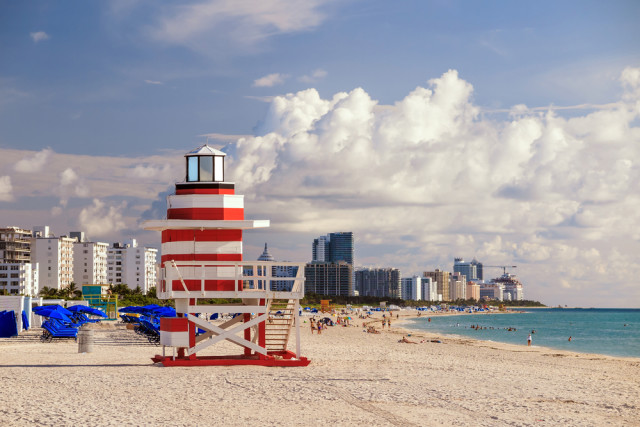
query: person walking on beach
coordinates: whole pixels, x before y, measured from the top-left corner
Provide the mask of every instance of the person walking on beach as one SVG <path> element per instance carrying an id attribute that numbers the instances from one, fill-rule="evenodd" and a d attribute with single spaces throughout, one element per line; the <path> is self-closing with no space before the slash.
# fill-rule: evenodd
<path id="1" fill-rule="evenodd" d="M 529 346 L 531 346 L 532 340 L 531 334 L 529 334 L 527 339 L 528 345 Z"/>
<path id="2" fill-rule="evenodd" d="M 314 321 L 312 318 L 310 321 L 311 334 L 313 334 L 314 330 L 316 330 L 316 326 Z"/>

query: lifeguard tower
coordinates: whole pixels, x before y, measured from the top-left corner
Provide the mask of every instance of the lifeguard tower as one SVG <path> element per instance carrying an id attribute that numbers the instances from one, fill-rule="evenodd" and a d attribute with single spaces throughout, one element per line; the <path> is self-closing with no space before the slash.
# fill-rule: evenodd
<path id="1" fill-rule="evenodd" d="M 162 231 L 161 277 L 156 296 L 161 299 L 174 299 L 178 318 L 161 318 L 160 339 L 164 354 L 155 356 L 152 360 L 170 366 L 236 365 L 290 366 L 306 366 L 311 362 L 300 355 L 299 301 L 304 295 L 304 264 L 264 261 L 242 262 L 242 239 L 244 230 L 269 226 L 269 220 L 244 220 L 244 196 L 235 194 L 234 183 L 225 181 L 224 153 L 205 144 L 186 154 L 186 182 L 176 183 L 175 194 L 167 197 L 167 219 L 146 221 L 143 225 L 145 229 Z M 232 342 L 242 348 L 242 353 L 234 355 L 201 355 L 202 350 L 224 341 Z M 272 274 L 276 265 L 291 266 L 296 275 L 290 278 L 276 277 L 282 290 L 282 280 L 290 282 L 285 291 L 272 291 Z M 198 299 L 241 299 L 241 303 L 228 305 L 220 304 L 198 304 Z M 225 316 L 234 316 L 223 322 L 206 320 L 195 313 L 203 314 L 211 319 Z M 287 350 L 293 332 L 295 332 L 295 352 Z M 167 348 L 171 348 L 173 355 L 167 355 Z M 270 315 L 271 311 L 279 311 L 277 316 Z"/>

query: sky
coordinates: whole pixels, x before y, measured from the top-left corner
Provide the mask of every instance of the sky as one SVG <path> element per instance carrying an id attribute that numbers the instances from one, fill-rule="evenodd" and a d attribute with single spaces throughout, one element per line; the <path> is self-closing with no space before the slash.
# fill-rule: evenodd
<path id="1" fill-rule="evenodd" d="M 56 236 L 84 230 L 91 240 L 113 242 L 136 238 L 143 245 L 159 247 L 159 233 L 141 230 L 141 221 L 165 217 L 165 198 L 184 177 L 184 153 L 207 142 L 226 152 L 226 176 L 236 183 L 236 193 L 245 195 L 245 218 L 272 220 L 270 229 L 245 232 L 244 259 L 257 259 L 266 241 L 276 260 L 310 261 L 312 238 L 338 231 L 354 231 L 356 266 L 399 268 L 404 277 L 439 268 L 451 271 L 454 257 L 475 258 L 487 265 L 518 265 L 513 271 L 525 285 L 525 297 L 551 305 L 622 307 L 640 307 L 640 264 L 640 46 L 639 1 L 505 1 L 259 0 L 149 1 L 145 0 L 71 1 L 0 2 L 0 225 L 25 227 L 49 224 Z M 498 277 L 502 269 L 488 269 L 486 275 Z"/>

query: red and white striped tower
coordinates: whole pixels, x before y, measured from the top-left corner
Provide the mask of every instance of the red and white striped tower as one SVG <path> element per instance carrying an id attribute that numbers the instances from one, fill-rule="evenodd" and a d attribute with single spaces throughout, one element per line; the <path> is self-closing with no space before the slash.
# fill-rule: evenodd
<path id="1" fill-rule="evenodd" d="M 303 268 L 301 264 L 290 292 L 271 292 L 269 280 L 256 280 L 270 275 L 273 262 L 242 262 L 242 230 L 269 226 L 269 220 L 244 220 L 244 196 L 235 194 L 234 183 L 225 181 L 224 153 L 205 144 L 186 154 L 186 180 L 176 184 L 175 194 L 167 197 L 167 220 L 146 221 L 143 228 L 162 231 L 162 246 L 161 253 L 162 279 L 156 293 L 160 299 L 175 299 L 177 319 L 162 319 L 160 330 L 163 355 L 153 358 L 166 366 L 250 364 L 289 366 L 306 366 L 310 361 L 299 356 L 299 332 L 296 353 L 289 352 L 286 348 L 292 325 L 299 327 L 297 320 L 299 299 L 303 296 Z M 286 338 L 284 326 L 278 329 L 267 325 L 269 310 L 276 300 L 288 300 L 287 306 L 290 313 Z M 199 356 L 196 352 L 225 339 L 244 348 L 243 354 L 230 356 Z M 243 303 L 235 306 L 197 305 L 198 298 L 241 298 Z M 224 314 L 235 313 L 236 317 L 220 325 L 215 325 L 195 316 L 194 313 Z M 177 355 L 166 357 L 165 347 L 177 348 Z M 245 290 L 244 282 L 252 284 Z M 198 330 L 206 332 L 197 336 Z M 281 347 L 274 351 L 272 346 Z"/>

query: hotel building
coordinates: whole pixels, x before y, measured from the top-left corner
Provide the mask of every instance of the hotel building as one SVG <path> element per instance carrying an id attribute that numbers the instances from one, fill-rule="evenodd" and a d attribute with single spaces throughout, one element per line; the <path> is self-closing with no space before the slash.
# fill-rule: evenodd
<path id="1" fill-rule="evenodd" d="M 109 243 L 79 241 L 74 244 L 74 281 L 79 288 L 85 284 L 108 284 L 107 267 L 107 258 Z"/>
<path id="2" fill-rule="evenodd" d="M 57 237 L 50 235 L 48 227 L 36 227 L 34 230 L 34 237 L 31 238 L 31 264 L 38 264 L 39 276 L 39 290 L 46 287 L 58 290 L 68 287 L 74 280 L 74 264 L 73 259 L 75 238 L 65 236 Z"/>
<path id="3" fill-rule="evenodd" d="M 107 258 L 107 282 L 115 285 L 122 284 L 126 284 L 129 288 L 133 290 L 139 286 L 143 294 L 147 293 L 151 287 L 155 287 L 157 283 L 157 273 L 156 260 L 158 250 L 154 248 L 138 247 L 136 239 L 132 239 L 124 243 L 115 243 L 108 249 Z"/>

